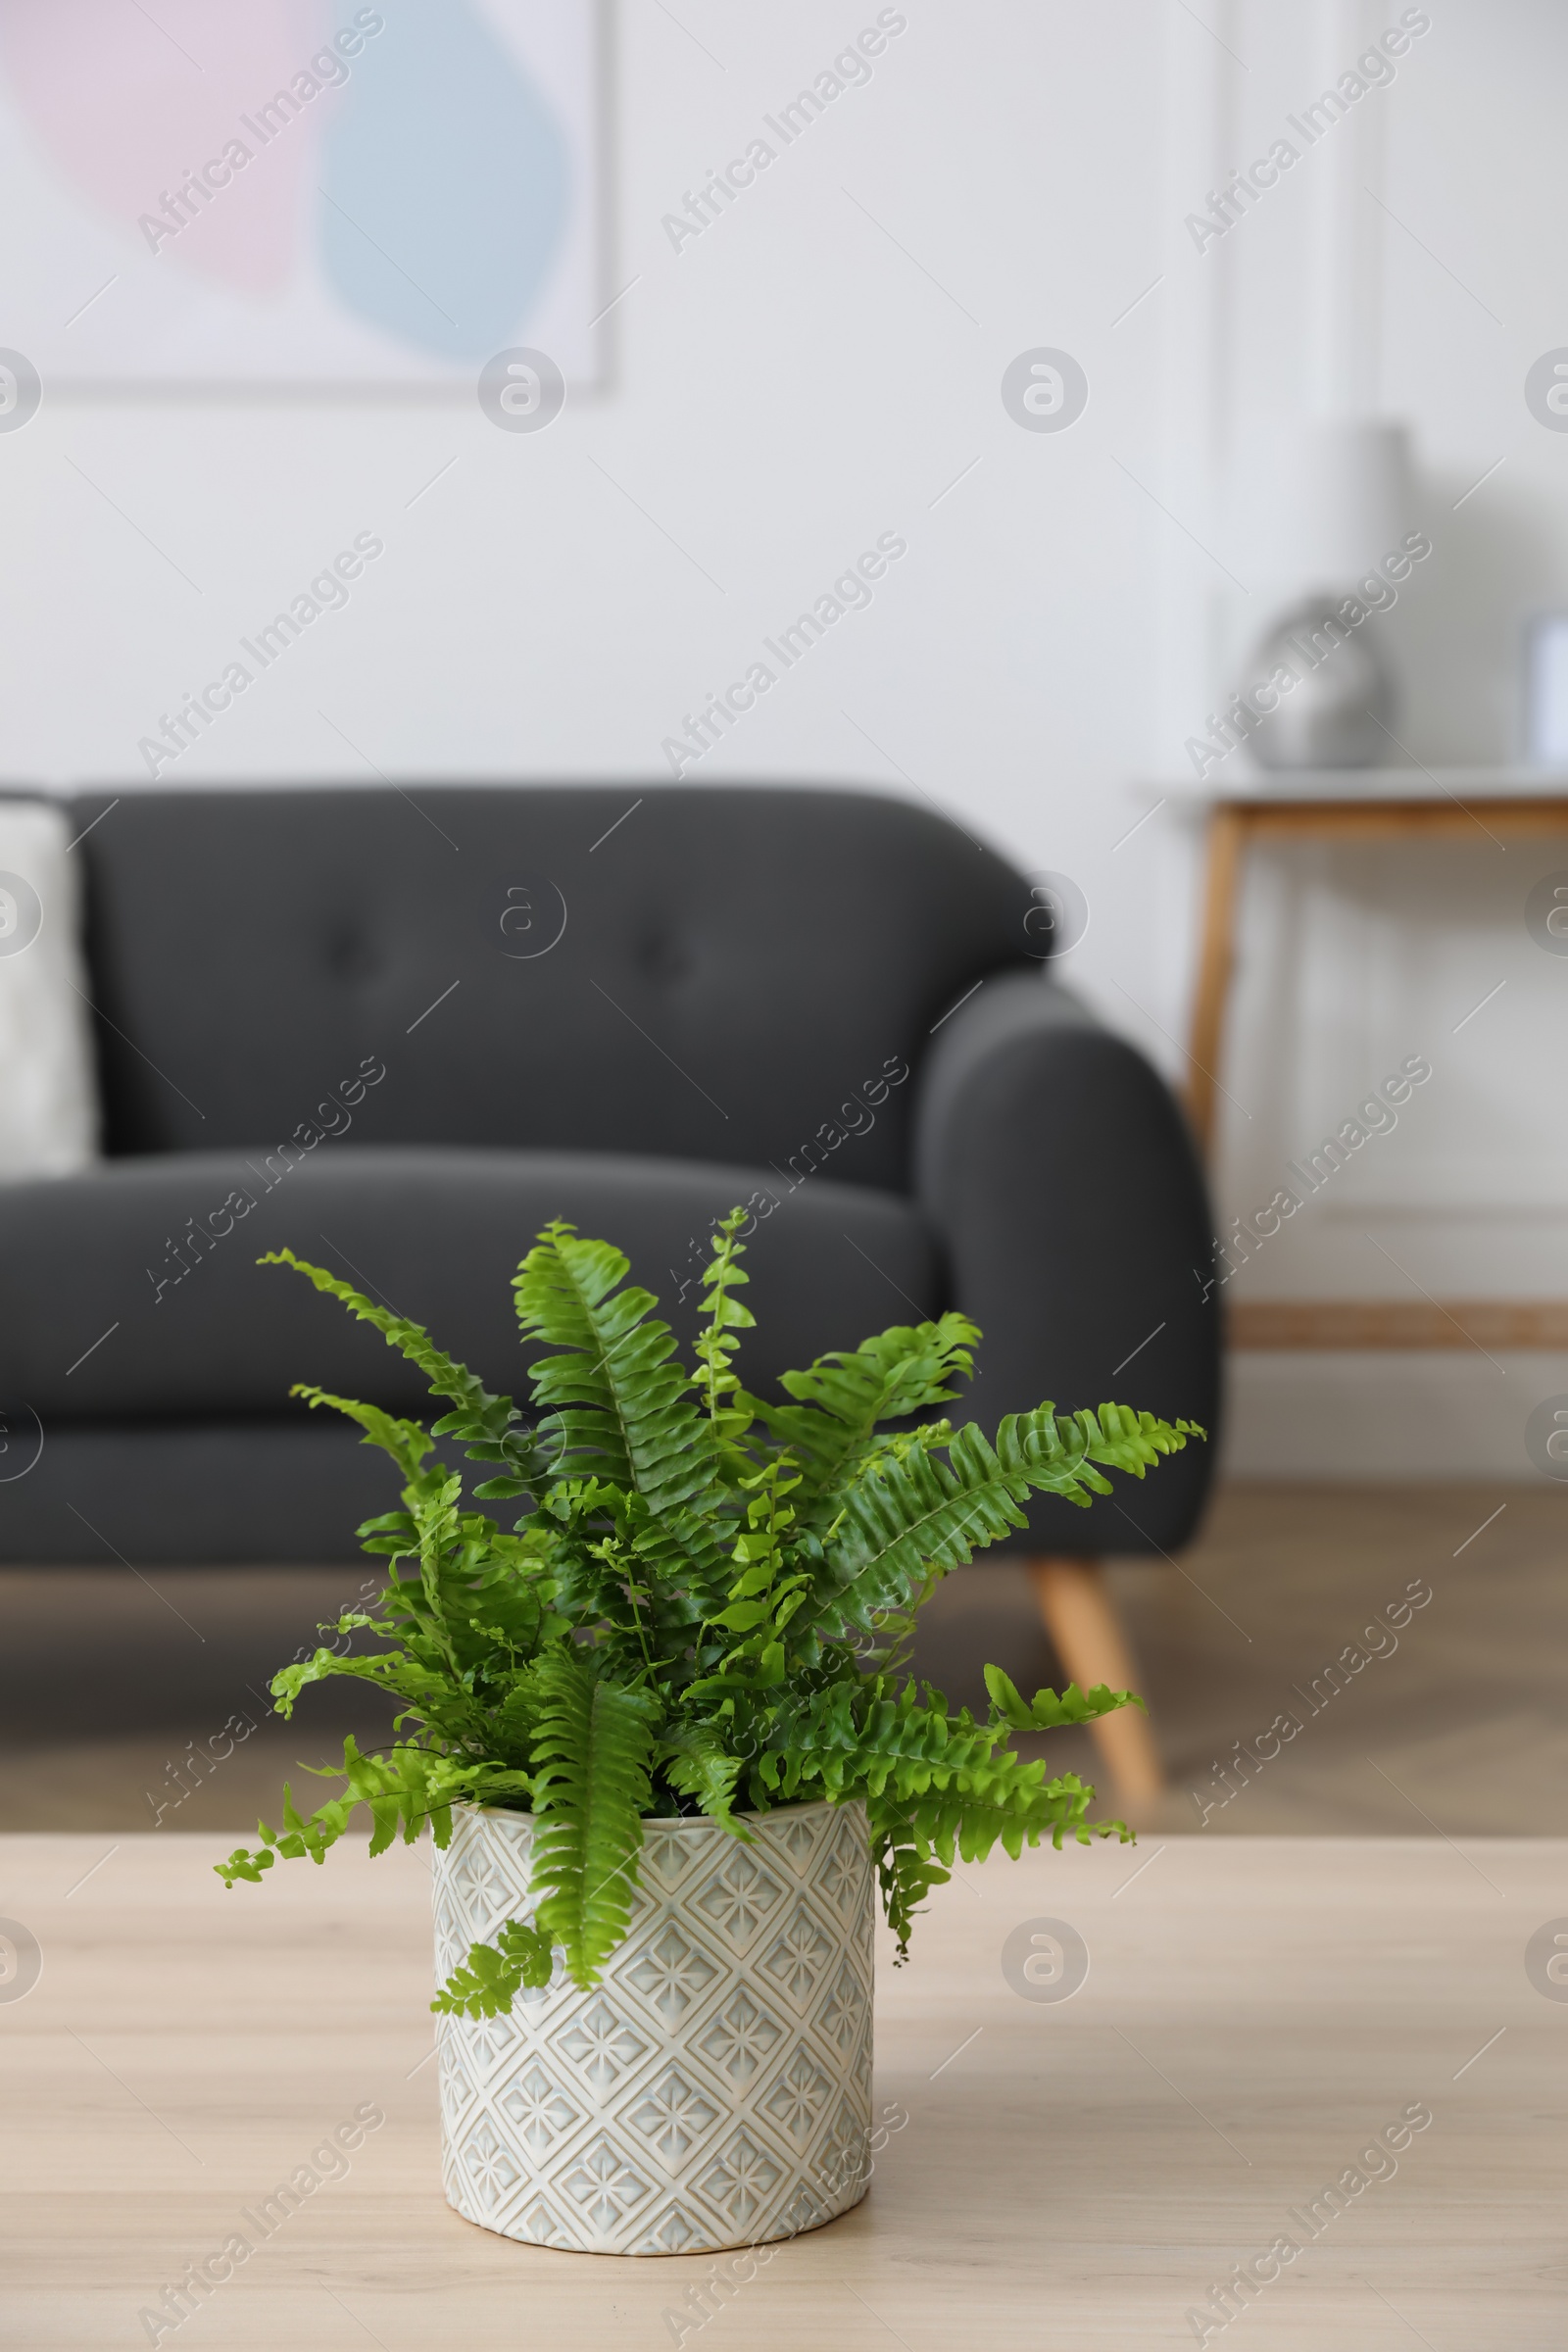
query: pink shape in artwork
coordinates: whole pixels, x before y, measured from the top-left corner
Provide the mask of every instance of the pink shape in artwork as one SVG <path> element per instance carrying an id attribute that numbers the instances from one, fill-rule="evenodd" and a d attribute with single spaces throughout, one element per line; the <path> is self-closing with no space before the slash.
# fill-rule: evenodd
<path id="1" fill-rule="evenodd" d="M 327 46 L 331 18 L 327 0 L 246 0 L 243 9 L 218 9 L 211 0 L 157 0 L 148 14 L 128 0 L 0 0 L 0 64 L 37 136 L 75 186 L 164 259 L 249 293 L 273 290 L 287 279 L 301 246 L 309 167 L 350 66 Z M 201 175 L 211 201 L 165 205 L 192 173 Z M 145 216 L 175 228 L 165 238 L 137 225 Z M 233 141 L 248 151 L 245 164 L 223 154 Z"/>

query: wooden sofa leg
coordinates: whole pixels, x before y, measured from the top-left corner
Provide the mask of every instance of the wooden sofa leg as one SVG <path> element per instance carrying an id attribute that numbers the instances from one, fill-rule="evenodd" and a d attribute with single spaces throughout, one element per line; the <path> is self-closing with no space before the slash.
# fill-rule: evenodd
<path id="1" fill-rule="evenodd" d="M 1119 1614 L 1098 1559 L 1036 1556 L 1028 1563 L 1043 1623 L 1069 1678 L 1085 1690 L 1102 1683 L 1116 1689 L 1136 1689 L 1134 1671 Z M 1149 1719 L 1141 1709 L 1128 1707 L 1097 1721 L 1090 1728 L 1107 1767 L 1116 1800 L 1130 1806 L 1159 1797 L 1165 1786 L 1162 1764 Z"/>

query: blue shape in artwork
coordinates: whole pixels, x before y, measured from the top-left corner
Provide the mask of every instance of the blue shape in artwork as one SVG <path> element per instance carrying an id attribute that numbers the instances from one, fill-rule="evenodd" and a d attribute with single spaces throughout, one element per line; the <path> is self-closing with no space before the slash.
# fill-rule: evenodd
<path id="1" fill-rule="evenodd" d="M 379 0 L 386 26 L 357 57 L 341 110 L 324 138 L 320 234 L 324 267 L 335 292 L 349 310 L 406 344 L 456 360 L 485 358 L 514 340 L 563 239 L 570 194 L 567 142 L 553 108 L 466 0 Z"/>

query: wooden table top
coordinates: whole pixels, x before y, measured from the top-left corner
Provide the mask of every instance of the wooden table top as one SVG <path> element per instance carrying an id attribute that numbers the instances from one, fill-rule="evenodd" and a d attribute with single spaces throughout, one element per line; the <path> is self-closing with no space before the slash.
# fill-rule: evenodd
<path id="1" fill-rule="evenodd" d="M 517 2245 L 465 2224 L 440 2196 L 426 1852 L 280 1865 L 264 1886 L 225 1892 L 208 1867 L 233 1840 L 163 1834 L 0 1838 L 0 1912 L 38 1938 L 43 1974 L 25 1998 L 0 2002 L 5 2235 L 0 2341 L 23 2352 L 147 2343 L 141 2309 L 224 2240 L 358 2109 L 386 2118 L 316 2191 L 162 2344 L 320 2352 L 703 2345 L 703 2352 L 908 2351 L 1068 2352 L 1194 2344 L 1210 2286 L 1286 2236 L 1301 2249 L 1204 2341 L 1258 2351 L 1559 2351 L 1568 2333 L 1562 2217 L 1568 2179 L 1568 2003 L 1537 1991 L 1525 1972 L 1529 1937 L 1568 1909 L 1568 1840 L 1175 1838 L 967 1867 L 919 1922 L 911 1966 L 895 1973 L 884 1938 L 877 2015 L 877 2103 L 898 2115 L 864 2203 L 833 2226 L 785 2245 L 699 2328 L 687 2299 L 714 2260 L 584 2258 Z M 1009 1933 L 1045 1916 L 1076 1927 L 1091 1955 L 1087 1983 L 1065 2002 L 1023 1999 L 1005 1982 L 999 1957 Z M 1432 2117 L 1395 2154 L 1363 2154 L 1410 2110 Z"/>

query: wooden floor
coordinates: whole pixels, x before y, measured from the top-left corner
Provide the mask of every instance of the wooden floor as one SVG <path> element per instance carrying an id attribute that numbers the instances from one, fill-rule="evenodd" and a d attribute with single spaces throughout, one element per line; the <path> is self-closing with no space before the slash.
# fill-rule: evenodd
<path id="1" fill-rule="evenodd" d="M 1180 1561 L 1114 1569 L 1173 1788 L 1145 1828 L 1221 1836 L 1558 1834 L 1568 1780 L 1568 1618 L 1563 1578 L 1568 1494 L 1536 1487 L 1393 1489 L 1234 1488 L 1220 1494 L 1203 1540 Z M 0 1826 L 19 1831 L 249 1830 L 260 1811 L 274 1819 L 281 1777 L 297 1761 L 328 1761 L 346 1728 L 376 1737 L 386 1716 L 354 1685 L 308 1693 L 292 1726 L 266 1718 L 266 1679 L 356 1593 L 357 1571 L 0 1571 Z M 982 1563 L 945 1585 L 926 1613 L 917 1665 L 956 1702 L 986 1705 L 980 1668 L 990 1657 L 1032 1688 L 1054 1677 L 1022 1569 Z M 1373 1635 L 1385 1654 L 1323 1677 L 1415 1580 L 1433 1594 L 1406 1627 Z M 1093 1751 L 1085 1735 L 1054 1734 L 1044 1752 L 1094 1778 Z M 1258 1763 L 1253 1744 L 1285 1712 L 1299 1724 L 1276 1757 Z"/>
<path id="2" fill-rule="evenodd" d="M 1535 1487 L 1334 1488 L 1234 1487 L 1220 1495 L 1203 1538 L 1178 1563 L 1123 1564 L 1112 1569 L 1171 1782 L 1170 1797 L 1141 1826 L 1222 1835 L 1562 1834 L 1568 1772 L 1568 1493 Z M 1031 1595 L 1018 1569 L 981 1564 L 939 1590 L 926 1613 L 919 1666 L 956 1695 L 983 1705 L 983 1659 L 1014 1655 L 1018 1682 L 1050 1680 L 1052 1660 L 1034 1627 Z M 1040 1751 L 1094 1778 L 1096 1754 L 1086 1734 L 1054 1734 Z M 1432 1593 L 1401 1630 L 1384 1614 L 1414 1583 Z M 1299 1728 L 1266 1737 L 1283 1713 Z M 1256 1741 L 1279 1752 L 1259 1762 Z"/>
<path id="3" fill-rule="evenodd" d="M 230 2352 L 595 2352 L 700 2343 L 703 2352 L 1151 2352 L 1199 2340 L 1191 2316 L 1238 2264 L 1264 2258 L 1257 2296 L 1207 2342 L 1269 2352 L 1560 2352 L 1568 2295 L 1561 2219 L 1568 2186 L 1568 2004 L 1540 1995 L 1521 1965 L 1527 1937 L 1568 1908 L 1568 1842 L 1175 1837 L 1150 1845 L 992 1859 L 936 1892 L 904 1971 L 879 1950 L 876 2105 L 895 2122 L 863 2203 L 836 2224 L 784 2245 L 699 2328 L 688 2299 L 712 2275 L 712 2260 L 583 2258 L 516 2244 L 461 2222 L 440 2196 L 426 1851 L 340 1849 L 323 1870 L 288 1863 L 260 1886 L 224 1891 L 209 1869 L 222 1838 L 162 1833 L 0 1838 L 0 1908 L 39 1938 L 44 1974 L 25 1999 L 0 2003 L 1 2341 L 18 2352 L 89 2352 L 149 2341 L 143 2310 L 238 2233 L 250 2251 L 164 2343 Z M 1017 1997 L 1000 1964 L 1008 1935 L 1042 1920 L 1067 1921 L 1089 1948 L 1088 1981 L 1060 2004 Z M 294 2213 L 257 2211 L 355 2113 L 385 2118 Z"/>

